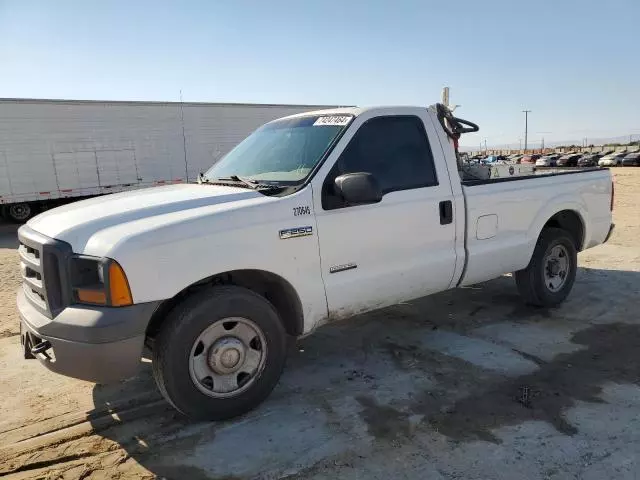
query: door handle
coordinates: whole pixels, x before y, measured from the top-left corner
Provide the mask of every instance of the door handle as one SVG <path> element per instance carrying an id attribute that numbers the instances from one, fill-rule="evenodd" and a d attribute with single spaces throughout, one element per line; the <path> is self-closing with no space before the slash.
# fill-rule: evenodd
<path id="1" fill-rule="evenodd" d="M 451 224 L 453 221 L 453 213 L 452 202 L 449 200 L 445 201 L 441 201 L 439 204 L 440 224 L 442 225 Z"/>

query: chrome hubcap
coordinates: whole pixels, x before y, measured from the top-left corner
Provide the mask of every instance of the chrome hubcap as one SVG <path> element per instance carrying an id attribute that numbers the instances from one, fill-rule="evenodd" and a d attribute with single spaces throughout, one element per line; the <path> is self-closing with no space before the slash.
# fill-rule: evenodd
<path id="1" fill-rule="evenodd" d="M 191 379 L 199 390 L 209 396 L 220 398 L 235 396 L 248 389 L 259 376 L 264 368 L 266 357 L 266 340 L 260 328 L 251 320 L 240 317 L 231 317 L 217 321 L 202 332 L 196 339 L 191 350 L 189 367 Z"/>
<path id="2" fill-rule="evenodd" d="M 208 364 L 211 370 L 219 374 L 224 374 L 233 373 L 244 361 L 246 353 L 246 349 L 243 343 L 239 339 L 232 337 L 225 337 L 215 342 L 209 350 Z"/>
<path id="3" fill-rule="evenodd" d="M 552 292 L 557 292 L 562 288 L 566 281 L 570 266 L 569 254 L 566 248 L 562 245 L 557 245 L 548 251 L 544 261 L 544 277 L 546 287 Z"/>

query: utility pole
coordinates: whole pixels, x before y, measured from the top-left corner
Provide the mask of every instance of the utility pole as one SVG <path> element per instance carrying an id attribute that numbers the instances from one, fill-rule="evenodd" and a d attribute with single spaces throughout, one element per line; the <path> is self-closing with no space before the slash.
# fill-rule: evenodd
<path id="1" fill-rule="evenodd" d="M 525 151 L 526 152 L 528 145 L 528 113 L 532 112 L 530 111 L 532 110 L 524 110 L 521 112 L 525 113 L 525 143 L 524 147 Z"/>
<path id="2" fill-rule="evenodd" d="M 487 152 L 487 140 L 485 137 L 484 142 L 485 155 Z"/>
<path id="3" fill-rule="evenodd" d="M 182 132 L 183 146 L 184 159 L 185 167 L 185 182 L 188 182 L 189 178 L 188 177 L 188 163 L 187 159 L 186 140 L 184 121 L 184 112 L 183 105 L 184 107 L 182 91 L 180 88 L 180 115 Z"/>
<path id="4" fill-rule="evenodd" d="M 544 137 L 542 137 L 541 144 L 541 149 L 543 152 L 545 147 L 544 144 Z"/>
<path id="5" fill-rule="evenodd" d="M 522 148 L 522 140 L 523 139 L 519 138 L 519 149 L 521 152 Z"/>

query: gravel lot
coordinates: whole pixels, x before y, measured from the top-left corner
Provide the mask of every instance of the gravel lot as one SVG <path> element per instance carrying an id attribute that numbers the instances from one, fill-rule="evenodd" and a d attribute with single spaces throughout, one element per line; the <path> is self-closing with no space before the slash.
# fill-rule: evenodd
<path id="1" fill-rule="evenodd" d="M 522 305 L 509 275 L 471 288 L 446 292 L 323 328 L 292 351 L 284 377 L 266 404 L 236 421 L 221 423 L 191 423 L 172 411 L 155 392 L 148 362 L 139 376 L 116 385 L 102 386 L 54 375 L 35 362 L 21 360 L 14 298 L 18 283 L 15 227 L 0 223 L 0 476 L 11 479 L 42 478 L 86 479 L 109 478 L 230 479 L 248 478 L 381 479 L 397 478 L 434 479 L 635 479 L 640 478 L 640 242 L 640 168 L 616 168 L 616 233 L 608 244 L 581 253 L 577 282 L 568 301 L 556 310 L 532 309 Z"/>

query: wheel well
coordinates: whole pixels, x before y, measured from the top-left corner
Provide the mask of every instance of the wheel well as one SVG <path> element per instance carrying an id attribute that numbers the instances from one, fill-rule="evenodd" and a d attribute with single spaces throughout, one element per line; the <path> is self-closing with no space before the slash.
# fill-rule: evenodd
<path id="1" fill-rule="evenodd" d="M 574 240 L 577 251 L 581 251 L 584 240 L 584 228 L 583 223 L 579 215 L 575 211 L 569 210 L 563 210 L 552 216 L 544 225 L 543 229 L 550 227 L 563 229 L 571 235 Z"/>
<path id="2" fill-rule="evenodd" d="M 210 288 L 217 285 L 232 285 L 241 286 L 251 290 L 269 300 L 277 310 L 283 322 L 286 331 L 289 335 L 298 336 L 303 333 L 303 313 L 301 301 L 292 285 L 281 277 L 270 272 L 259 270 L 237 270 L 217 274 L 199 281 L 186 288 L 172 298 L 161 303 L 154 313 L 146 330 L 147 338 L 153 338 L 159 330 L 162 323 L 170 311 L 185 298 L 194 292 L 206 288 Z"/>

